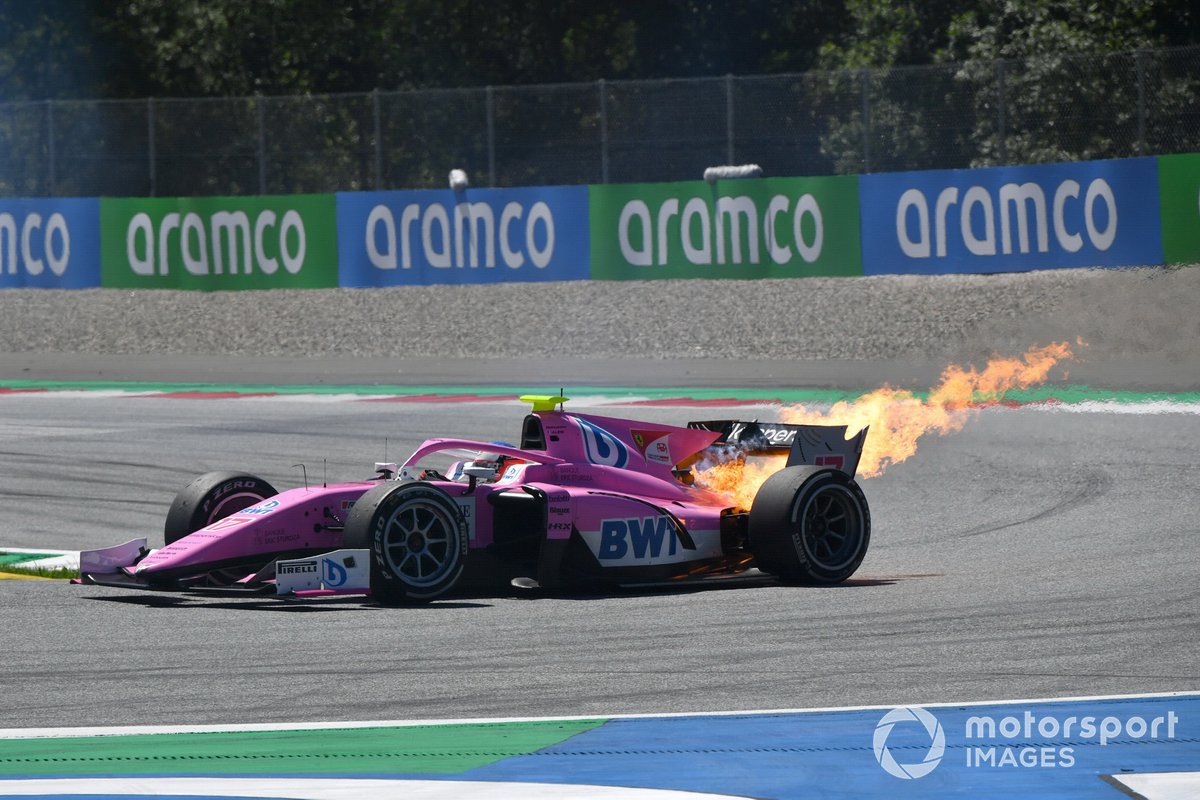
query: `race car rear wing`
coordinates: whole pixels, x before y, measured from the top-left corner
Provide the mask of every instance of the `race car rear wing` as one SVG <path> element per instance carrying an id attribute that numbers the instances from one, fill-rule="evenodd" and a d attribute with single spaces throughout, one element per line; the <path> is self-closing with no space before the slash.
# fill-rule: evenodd
<path id="1" fill-rule="evenodd" d="M 800 465 L 829 466 L 853 476 L 857 468 L 868 431 L 865 427 L 850 439 L 846 438 L 847 426 L 828 426 L 729 420 L 689 421 L 688 428 L 712 431 L 722 434 L 713 446 L 727 445 L 736 447 L 746 456 L 788 453 L 787 466 Z"/>

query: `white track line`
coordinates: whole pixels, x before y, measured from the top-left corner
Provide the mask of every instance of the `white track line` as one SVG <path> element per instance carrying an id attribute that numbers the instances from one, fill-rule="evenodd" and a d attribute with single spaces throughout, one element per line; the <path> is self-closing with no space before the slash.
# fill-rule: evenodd
<path id="1" fill-rule="evenodd" d="M 732 711 L 622 714 L 597 714 L 570 716 L 479 718 L 332 722 L 312 723 L 259 723 L 216 725 L 173 725 L 105 727 L 22 728 L 0 729 L 0 739 L 25 739 L 94 736 L 118 736 L 151 734 L 334 730 L 483 724 L 569 722 L 592 720 L 688 718 L 762 716 L 864 711 L 888 711 L 897 704 L 875 705 Z M 1200 691 L 1178 691 L 1178 692 L 1001 700 L 980 700 L 953 702 L 903 703 L 899 705 L 931 708 L 1000 706 L 1165 698 L 1200 698 Z"/>
<path id="2" fill-rule="evenodd" d="M 1125 403 L 1113 401 L 1089 401 L 1075 403 L 1035 404 L 1020 407 L 1073 413 L 1153 415 L 1170 414 L 1184 414 L 1193 415 L 1200 414 L 1200 404 L 1177 402 L 1166 400 Z"/>
<path id="3" fill-rule="evenodd" d="M 1196 800 L 1200 795 L 1200 772 L 1174 772 L 1172 773 L 1146 773 L 1122 774 L 1109 776 L 1140 796 L 1149 800 Z"/>

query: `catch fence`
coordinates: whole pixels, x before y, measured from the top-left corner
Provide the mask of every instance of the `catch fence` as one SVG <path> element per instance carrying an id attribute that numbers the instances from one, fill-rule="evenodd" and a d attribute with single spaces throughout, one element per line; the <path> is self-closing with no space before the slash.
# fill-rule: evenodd
<path id="1" fill-rule="evenodd" d="M 1049 55 L 1028 59 L 779 75 L 424 90 L 309 96 L 117 100 L 76 100 L 0 103 L 0 196 L 179 196 L 279 194 L 445 187 L 450 168 L 466 169 L 475 187 L 673 181 L 700 178 L 706 166 L 757 162 L 768 176 L 821 175 L 1041 163 L 1200 151 L 1200 46 L 1082 56 Z"/>

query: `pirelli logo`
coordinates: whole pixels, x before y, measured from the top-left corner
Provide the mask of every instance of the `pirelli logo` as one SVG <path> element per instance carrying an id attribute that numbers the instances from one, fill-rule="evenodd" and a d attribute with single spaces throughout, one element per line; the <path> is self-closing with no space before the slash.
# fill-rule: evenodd
<path id="1" fill-rule="evenodd" d="M 305 561 L 289 563 L 281 563 L 276 570 L 278 574 L 288 575 L 318 573 L 318 563 L 314 560 L 311 561 Z"/>

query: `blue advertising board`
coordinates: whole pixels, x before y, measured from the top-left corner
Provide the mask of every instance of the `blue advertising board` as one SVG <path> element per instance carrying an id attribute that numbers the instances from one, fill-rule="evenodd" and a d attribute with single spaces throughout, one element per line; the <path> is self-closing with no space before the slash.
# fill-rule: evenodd
<path id="1" fill-rule="evenodd" d="M 346 287 L 578 280 L 590 277 L 587 186 L 561 186 L 495 189 L 423 190 L 358 193 L 337 193 L 339 284 Z"/>
<path id="2" fill-rule="evenodd" d="M 860 176 L 862 250 L 864 274 L 914 273 L 919 274 L 986 273 L 1069 267 L 1145 265 L 1163 263 L 1156 158 L 1137 158 L 1131 159 L 981 169 L 872 174 Z"/>
<path id="3" fill-rule="evenodd" d="M 87 288 L 100 286 L 99 202 L 94 198 L 63 198 L 41 199 L 0 198 L 0 288 Z"/>

